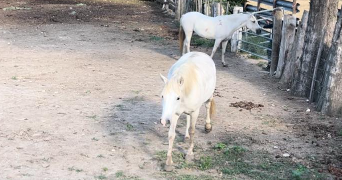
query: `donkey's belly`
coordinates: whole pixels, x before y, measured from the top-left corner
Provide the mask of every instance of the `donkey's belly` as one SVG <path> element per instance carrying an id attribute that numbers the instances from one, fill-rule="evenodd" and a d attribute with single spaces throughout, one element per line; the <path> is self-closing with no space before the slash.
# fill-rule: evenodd
<path id="1" fill-rule="evenodd" d="M 208 21 L 199 21 L 195 23 L 194 31 L 200 36 L 208 39 L 215 39 L 215 28 L 212 22 Z"/>

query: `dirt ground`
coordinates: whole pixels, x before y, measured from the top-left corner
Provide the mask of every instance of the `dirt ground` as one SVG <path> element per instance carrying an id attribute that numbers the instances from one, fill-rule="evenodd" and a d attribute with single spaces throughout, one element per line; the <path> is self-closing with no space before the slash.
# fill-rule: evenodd
<path id="1" fill-rule="evenodd" d="M 167 148 L 167 128 L 160 126 L 159 121 L 161 113 L 161 100 L 160 95 L 163 85 L 158 73 L 166 75 L 169 68 L 179 58 L 176 25 L 172 18 L 162 13 L 161 6 L 153 2 L 131 0 L 123 1 L 97 0 L 93 1 L 55 0 L 0 0 L 0 179 L 180 179 L 342 179 L 342 126 L 341 119 L 328 117 L 315 112 L 313 107 L 303 99 L 292 97 L 256 65 L 259 61 L 253 60 L 227 53 L 228 68 L 221 67 L 219 51 L 213 59 L 217 65 L 217 88 L 215 94 L 217 113 L 213 121 L 213 131 L 207 135 L 204 131 L 204 111 L 200 114 L 196 134 L 195 161 L 191 166 L 183 162 L 182 158 L 188 145 L 182 141 L 185 133 L 183 116 L 178 128 L 174 151 L 179 160 L 175 160 L 176 170 L 171 173 L 163 172 L 163 165 Z M 231 106 L 230 104 L 245 101 L 263 105 L 248 110 Z M 226 160 L 221 162 L 223 156 L 240 148 L 243 155 L 233 161 Z M 192 50 L 210 53 L 211 48 L 199 47 Z M 243 162 L 244 167 L 234 166 L 234 162 Z M 224 155 L 218 149 L 226 149 Z M 278 163 L 276 170 L 274 162 Z"/>

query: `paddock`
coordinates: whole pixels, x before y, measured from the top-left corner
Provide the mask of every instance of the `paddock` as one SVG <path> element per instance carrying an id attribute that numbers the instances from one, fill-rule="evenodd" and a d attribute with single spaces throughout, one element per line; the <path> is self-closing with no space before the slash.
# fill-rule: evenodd
<path id="1" fill-rule="evenodd" d="M 204 132 L 205 114 L 201 109 L 197 124 L 194 154 L 196 164 L 185 163 L 184 156 L 189 144 L 183 142 L 186 119 L 183 115 L 178 122 L 177 132 L 174 148 L 175 171 L 170 173 L 164 172 L 163 168 L 166 157 L 168 128 L 162 126 L 159 122 L 162 110 L 160 94 L 163 87 L 159 74 L 166 75 L 169 68 L 179 57 L 177 28 L 174 24 L 173 19 L 162 13 L 161 8 L 154 2 L 132 0 L 124 1 L 95 1 L 97 2 L 65 0 L 60 2 L 29 0 L 17 2 L 9 2 L 1 0 L 0 7 L 22 7 L 23 9 L 0 10 L 0 164 L 0 179 L 213 179 L 233 178 L 237 179 L 284 178 L 298 177 L 314 179 L 334 177 L 337 171 L 330 170 L 331 165 L 340 164 L 342 128 L 337 122 L 341 119 L 327 117 L 315 112 L 305 99 L 293 97 L 286 90 L 279 88 L 279 84 L 257 66 L 259 60 L 250 59 L 230 53 L 226 53 L 227 68 L 222 67 L 220 60 L 221 54 L 217 52 L 214 58 L 217 69 L 217 85 L 214 95 L 217 111 L 212 121 L 214 129 L 208 134 Z M 192 51 L 211 53 L 212 47 L 192 47 Z M 250 105 L 245 107 L 237 107 L 243 105 L 245 100 Z M 229 152 L 235 155 L 230 157 Z"/>

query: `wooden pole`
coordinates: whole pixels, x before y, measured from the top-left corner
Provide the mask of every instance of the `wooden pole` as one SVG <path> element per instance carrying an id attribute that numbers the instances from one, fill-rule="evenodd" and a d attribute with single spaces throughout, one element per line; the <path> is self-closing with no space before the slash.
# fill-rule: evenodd
<path id="1" fill-rule="evenodd" d="M 335 28 L 332 40 L 332 45 L 329 52 L 330 55 L 324 68 L 326 72 L 323 81 L 323 85 L 322 94 L 318 100 L 317 109 L 329 115 L 334 115 L 342 117 L 342 51 L 341 53 L 342 45 L 341 31 L 342 27 L 342 16 L 339 16 Z"/>
<path id="2" fill-rule="evenodd" d="M 240 29 L 238 30 L 237 31 L 233 33 L 231 40 L 231 52 L 236 52 L 234 53 L 238 52 L 238 40 L 242 38 L 242 33 L 238 31 L 240 31 Z M 233 12 L 233 14 L 237 14 L 241 12 L 243 12 L 243 7 L 236 7 L 238 6 L 234 7 Z"/>
<path id="3" fill-rule="evenodd" d="M 292 8 L 292 13 L 294 16 L 297 12 L 297 4 L 296 0 L 293 0 L 293 8 L 292 6 L 293 10 Z"/>
<path id="4" fill-rule="evenodd" d="M 271 66 L 270 71 L 270 75 L 273 76 L 275 71 L 277 67 L 278 62 L 279 54 L 281 39 L 281 31 L 283 14 L 282 10 L 278 9 L 277 8 L 274 12 L 273 29 L 273 34 L 272 47 Z"/>
<path id="5" fill-rule="evenodd" d="M 258 0 L 257 3 L 257 11 L 261 10 L 260 9 L 261 0 Z"/>
<path id="6" fill-rule="evenodd" d="M 295 38 L 294 45 L 292 51 L 291 62 L 293 62 L 293 66 L 290 67 L 290 73 L 292 77 L 291 88 L 291 92 L 294 96 L 296 93 L 296 89 L 298 82 L 299 84 L 299 80 L 301 69 L 300 71 L 301 63 L 301 58 L 303 55 L 304 44 L 304 40 L 306 32 L 308 21 L 308 11 L 305 10 L 302 16 L 301 22 L 300 23 L 297 29 L 297 33 Z"/>
<path id="7" fill-rule="evenodd" d="M 294 40 L 295 35 L 296 23 L 296 17 L 291 15 L 285 15 L 284 20 L 282 32 L 282 36 L 280 48 L 279 57 L 276 74 L 275 77 L 277 78 L 281 78 L 281 83 L 286 84 L 288 84 L 290 80 L 290 73 L 288 72 L 290 68 L 290 59 L 289 57 L 291 52 L 290 51 L 292 48 Z"/>

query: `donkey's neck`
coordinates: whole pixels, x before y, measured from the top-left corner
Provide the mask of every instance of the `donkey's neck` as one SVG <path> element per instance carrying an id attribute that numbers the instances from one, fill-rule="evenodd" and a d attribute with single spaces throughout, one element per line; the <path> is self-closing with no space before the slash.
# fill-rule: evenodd
<path id="1" fill-rule="evenodd" d="M 248 17 L 244 14 L 243 13 L 243 17 L 238 17 L 240 18 L 236 19 L 234 23 L 229 22 L 226 24 L 232 28 L 232 30 L 233 31 L 229 32 L 228 37 L 230 37 L 234 32 L 243 27 L 246 26 L 247 22 L 249 17 Z M 230 19 L 229 21 L 231 21 Z"/>

